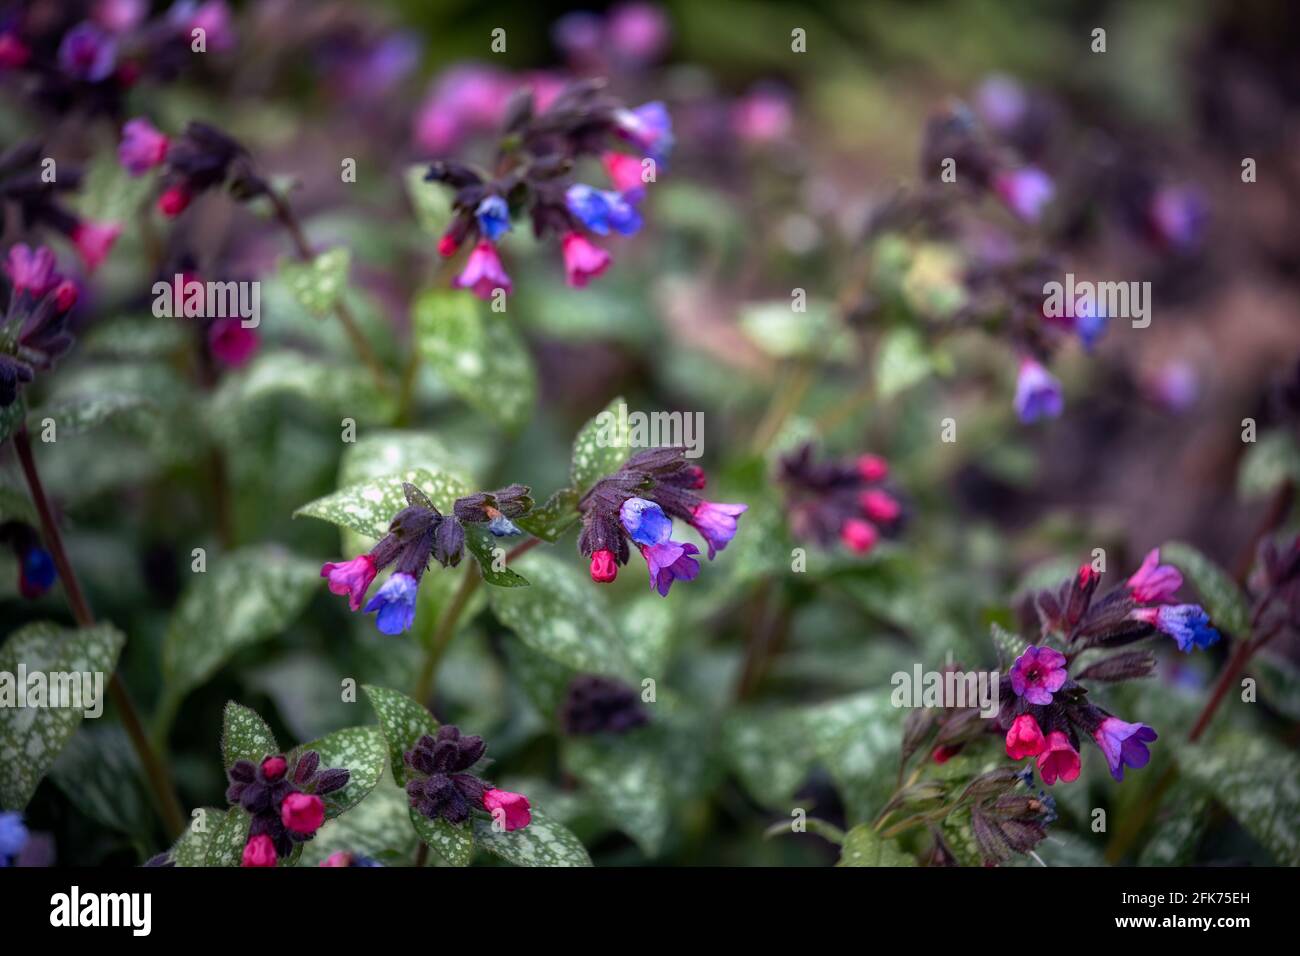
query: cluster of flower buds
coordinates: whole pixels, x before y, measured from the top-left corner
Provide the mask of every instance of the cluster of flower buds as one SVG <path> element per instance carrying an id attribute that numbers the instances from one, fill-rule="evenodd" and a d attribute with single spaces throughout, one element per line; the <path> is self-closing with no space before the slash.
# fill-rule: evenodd
<path id="1" fill-rule="evenodd" d="M 370 551 L 347 561 L 326 563 L 321 571 L 332 593 L 348 596 L 351 609 L 357 611 L 378 572 L 393 564 L 395 571 L 365 606 L 365 613 L 377 612 L 377 627 L 383 634 L 396 635 L 410 628 L 414 620 L 419 582 L 433 559 L 445 568 L 459 565 L 465 544 L 465 524 L 482 524 L 497 538 L 521 534 L 512 521 L 528 512 L 533 503 L 527 486 L 515 484 L 493 492 L 482 492 L 456 500 L 451 515 L 443 515 L 420 489 L 406 482 L 403 487 L 408 505 L 393 518 L 388 533 Z"/>
<path id="2" fill-rule="evenodd" d="M 1173 638 L 1183 652 L 1212 645 L 1221 637 L 1200 605 L 1173 603 L 1183 577 L 1175 567 L 1161 564 L 1157 548 L 1148 553 L 1138 570 L 1122 585 L 1097 598 L 1100 573 L 1087 563 L 1057 590 L 1043 590 L 1032 599 L 1044 638 L 1043 643 L 1027 647 L 1002 679 L 1003 695 L 999 721 L 1005 733 L 1006 754 L 1014 760 L 1034 758 L 1045 784 L 1074 781 L 1080 773 L 1079 739 L 1090 738 L 1103 753 L 1113 778 L 1122 780 L 1125 767 L 1142 768 L 1149 760 L 1148 744 L 1157 739 L 1157 732 L 1146 724 L 1126 722 L 1089 702 L 1083 681 L 1125 681 L 1148 676 L 1156 665 L 1153 655 L 1143 651 L 1119 651 L 1098 657 L 1074 676 L 1069 668 L 1083 650 L 1110 651 L 1162 633 Z"/>
<path id="3" fill-rule="evenodd" d="M 597 675 L 584 674 L 577 676 L 570 682 L 560 712 L 560 723 L 567 735 L 576 736 L 607 733 L 621 734 L 645 725 L 650 718 L 635 690 L 620 681 Z"/>
<path id="4" fill-rule="evenodd" d="M 780 460 L 777 478 L 785 488 L 789 518 L 794 535 L 802 539 L 810 539 L 827 548 L 837 540 L 855 554 L 868 554 L 883 536 L 894 537 L 901 531 L 905 516 L 901 500 L 885 485 L 890 470 L 884 458 L 871 454 L 863 454 L 852 459 L 815 462 L 813 445 L 806 443 Z"/>
<path id="5" fill-rule="evenodd" d="M 228 802 L 247 811 L 252 818 L 248 839 L 243 852 L 242 867 L 270 867 L 291 854 L 295 845 L 312 839 L 325 820 L 325 805 L 321 797 L 345 787 L 351 773 L 346 769 L 319 769 L 319 753 L 308 750 L 298 755 L 291 767 L 285 755 L 268 755 L 258 765 L 248 760 L 239 760 L 228 769 L 229 786 L 226 793 Z"/>
<path id="6" fill-rule="evenodd" d="M 56 577 L 56 568 L 51 554 L 41 546 L 40 538 L 35 529 L 23 522 L 17 521 L 0 522 L 0 543 L 7 543 L 11 546 L 19 568 L 18 590 L 23 598 L 34 599 L 45 593 L 52 585 Z"/>
<path id="7" fill-rule="evenodd" d="M 209 124 L 191 121 L 180 136 L 172 138 L 158 130 L 145 118 L 134 118 L 124 125 L 119 150 L 119 159 L 123 167 L 134 177 L 161 166 L 164 187 L 157 201 L 158 210 L 169 218 L 177 216 L 186 209 L 198 193 L 225 185 L 237 200 L 247 201 L 270 192 L 270 186 L 254 169 L 250 154 L 244 146 L 221 130 Z"/>
<path id="8" fill-rule="evenodd" d="M 674 580 L 692 580 L 699 574 L 698 549 L 693 543 L 672 540 L 672 518 L 678 518 L 693 527 L 707 543 L 710 561 L 733 539 L 737 529 L 737 518 L 747 510 L 747 505 L 709 502 L 693 492 L 704 487 L 707 479 L 699 467 L 688 463 L 681 447 L 652 448 L 632 455 L 618 472 L 601 478 L 578 503 L 584 522 L 578 543 L 580 553 L 589 558 L 591 579 L 602 584 L 615 581 L 619 566 L 628 563 L 631 543 L 636 545 L 647 564 L 651 588 L 666 596 Z"/>
<path id="9" fill-rule="evenodd" d="M 408 770 L 407 792 L 411 807 L 430 820 L 442 819 L 453 825 L 466 822 L 477 808 L 485 811 L 507 831 L 523 828 L 531 822 L 530 803 L 524 795 L 494 788 L 472 771 L 485 754 L 486 745 L 480 736 L 462 735 L 455 725 L 442 725 L 435 736 L 423 735 L 413 749 L 404 752 L 404 762 Z"/>
<path id="10" fill-rule="evenodd" d="M 0 408 L 16 401 L 20 388 L 32 381 L 37 370 L 46 370 L 73 344 L 73 337 L 67 330 L 68 317 L 78 298 L 77 285 L 58 274 L 54 253 L 46 247 L 31 248 L 20 243 L 10 248 L 3 267 L 10 289 L 9 303 L 0 331 Z"/>
<path id="11" fill-rule="evenodd" d="M 1046 828 L 1057 818 L 1055 801 L 1043 791 L 1033 792 L 1032 774 L 1012 772 L 1005 767 L 977 776 L 968 786 L 961 801 L 968 804 L 972 833 L 985 865 L 990 866 L 1004 862 L 1016 854 L 1029 854 L 1046 836 Z M 943 845 L 937 838 L 936 845 Z"/>
<path id="12" fill-rule="evenodd" d="M 536 110 L 532 90 L 520 89 L 506 109 L 498 170 L 493 176 L 460 162 L 441 160 L 432 163 L 425 177 L 454 189 L 453 220 L 437 246 L 441 256 L 452 257 L 464 246 L 471 246 L 464 268 L 452 283 L 485 299 L 512 292 L 512 284 L 496 248 L 516 218 L 529 217 L 535 237 L 558 236 L 568 285 L 579 289 L 606 270 L 612 260 L 607 250 L 592 242 L 589 235 L 634 235 L 642 226 L 639 208 L 647 182 L 654 182 L 656 165 L 663 163 L 673 144 L 671 120 L 663 103 L 654 102 L 629 110 L 605 92 L 598 81 L 582 81 L 564 88 L 544 110 Z M 609 180 L 610 189 L 572 181 L 574 163 L 584 157 L 598 157 Z M 614 143 L 632 146 L 634 154 L 613 149 Z"/>
<path id="13" fill-rule="evenodd" d="M 80 218 L 65 208 L 59 201 L 58 194 L 76 189 L 81 181 L 80 171 L 69 168 L 60 168 L 56 180 L 48 183 L 42 163 L 43 151 L 40 142 L 25 141 L 0 154 L 0 203 L 13 209 L 23 229 L 46 228 L 65 236 L 71 241 L 89 270 L 94 271 L 107 256 L 121 231 L 119 223 L 100 223 Z"/>

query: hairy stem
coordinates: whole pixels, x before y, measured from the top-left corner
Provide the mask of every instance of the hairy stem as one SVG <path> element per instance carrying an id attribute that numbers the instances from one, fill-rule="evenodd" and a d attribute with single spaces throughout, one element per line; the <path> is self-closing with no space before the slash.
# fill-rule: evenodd
<path id="1" fill-rule="evenodd" d="M 162 820 L 170 838 L 178 838 L 184 829 L 184 816 L 167 769 L 151 745 L 129 691 L 116 670 L 109 680 L 110 696 L 144 770 Z M 43 538 L 49 549 L 73 615 L 80 628 L 95 627 L 95 619 L 68 558 L 60 533 L 37 470 L 26 427 L 21 425 L 13 438 L 22 469 L 41 522 Z"/>

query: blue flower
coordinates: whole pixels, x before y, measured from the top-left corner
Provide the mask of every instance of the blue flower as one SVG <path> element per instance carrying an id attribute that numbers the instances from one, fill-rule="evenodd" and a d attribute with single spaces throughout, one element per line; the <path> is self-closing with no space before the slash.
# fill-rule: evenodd
<path id="1" fill-rule="evenodd" d="M 495 537 L 506 537 L 518 535 L 522 533 L 520 529 L 508 518 L 498 512 L 488 523 L 488 529 Z"/>
<path id="2" fill-rule="evenodd" d="M 17 812 L 0 812 L 0 868 L 10 865 L 11 861 L 19 855 L 26 845 L 29 837 L 29 832 L 23 823 L 21 814 Z"/>
<path id="3" fill-rule="evenodd" d="M 32 547 L 23 554 L 20 570 L 20 592 L 27 598 L 37 597 L 50 588 L 56 578 L 56 570 L 52 557 L 48 551 L 39 547 Z"/>
<path id="4" fill-rule="evenodd" d="M 1182 651 L 1189 652 L 1196 648 L 1204 649 L 1216 643 L 1220 637 L 1219 633 L 1210 623 L 1208 615 L 1201 606 L 1192 604 L 1161 606 L 1158 610 L 1155 623 L 1159 630 L 1173 637 Z"/>
<path id="5" fill-rule="evenodd" d="M 501 196 L 491 195 L 481 201 L 476 210 L 476 215 L 480 231 L 485 239 L 495 242 L 503 235 L 512 228 L 507 204 Z"/>
<path id="6" fill-rule="evenodd" d="M 629 536 L 639 545 L 654 546 L 668 541 L 672 530 L 672 522 L 659 505 L 645 499 L 634 497 L 626 500 L 620 508 L 620 519 Z"/>
<path id="7" fill-rule="evenodd" d="M 363 609 L 367 613 L 378 611 L 377 626 L 382 633 L 390 635 L 397 635 L 409 629 L 413 623 L 418 583 L 411 574 L 404 572 L 395 572 Z"/>
<path id="8" fill-rule="evenodd" d="M 633 143 L 658 162 L 663 162 L 671 151 L 675 143 L 670 114 L 662 101 L 653 101 L 630 110 L 618 110 L 614 115 L 615 124 L 622 136 Z"/>
<path id="9" fill-rule="evenodd" d="M 1096 344 L 1104 335 L 1107 329 L 1109 318 L 1100 304 L 1095 304 L 1090 307 L 1081 309 L 1076 308 L 1075 323 L 1075 329 L 1085 349 L 1090 352 L 1095 348 Z"/>
<path id="10" fill-rule="evenodd" d="M 566 202 L 570 211 L 591 232 L 606 236 L 612 229 L 622 235 L 633 235 L 641 228 L 642 219 L 635 207 L 624 195 L 613 191 L 602 191 L 584 184 L 573 184 L 566 192 Z"/>

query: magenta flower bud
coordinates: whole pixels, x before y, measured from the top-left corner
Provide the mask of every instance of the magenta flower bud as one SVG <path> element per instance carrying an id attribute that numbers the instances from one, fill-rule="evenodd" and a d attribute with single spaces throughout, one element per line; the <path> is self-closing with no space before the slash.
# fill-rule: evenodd
<path id="1" fill-rule="evenodd" d="M 879 537 L 878 531 L 871 523 L 855 518 L 849 518 L 843 524 L 840 531 L 840 538 L 843 544 L 850 550 L 858 554 L 865 554 L 871 551 L 877 542 Z"/>
<path id="2" fill-rule="evenodd" d="M 166 157 L 169 146 L 169 138 L 154 127 L 146 118 L 136 118 L 127 122 L 123 128 L 123 135 L 118 151 L 119 159 L 123 167 L 133 176 L 137 176 L 163 163 Z"/>
<path id="3" fill-rule="evenodd" d="M 295 833 L 302 835 L 314 834 L 323 824 L 325 816 L 324 801 L 317 795 L 294 792 L 287 795 L 280 806 L 281 820 L 285 827 Z"/>
<path id="4" fill-rule="evenodd" d="M 280 755 L 274 755 L 266 758 L 261 765 L 261 769 L 263 776 L 267 781 L 272 782 L 279 780 L 285 774 L 287 767 L 287 763 L 284 757 Z"/>
<path id="5" fill-rule="evenodd" d="M 713 560 L 717 551 L 722 551 L 737 533 L 737 518 L 746 511 L 748 506 L 744 504 L 727 504 L 702 501 L 693 511 L 690 523 L 707 542 L 709 559 Z"/>
<path id="6" fill-rule="evenodd" d="M 160 195 L 157 205 L 160 212 L 168 218 L 174 218 L 182 213 L 189 205 L 193 197 L 189 189 L 180 183 L 170 186 Z"/>
<path id="7" fill-rule="evenodd" d="M 2 32 L 0 36 L 0 70 L 18 69 L 24 66 L 30 58 L 30 50 L 17 34 L 13 32 Z"/>
<path id="8" fill-rule="evenodd" d="M 652 62 L 662 54 L 668 45 L 670 29 L 667 17 L 661 8 L 651 3 L 631 2 L 614 7 L 610 12 L 607 23 L 607 41 L 612 53 L 620 60 L 641 64 Z"/>
<path id="9" fill-rule="evenodd" d="M 993 180 L 994 190 L 1007 208 L 1018 218 L 1026 222 L 1036 222 L 1040 219 L 1044 208 L 1054 196 L 1054 186 L 1050 176 L 1035 167 L 1025 167 L 1020 169 L 998 173 Z"/>
<path id="10" fill-rule="evenodd" d="M 54 293 L 56 309 L 60 312 L 66 312 L 71 310 L 78 300 L 79 292 L 75 283 L 70 280 L 63 280 L 56 287 Z"/>
<path id="11" fill-rule="evenodd" d="M 244 326 L 242 320 L 234 318 L 223 318 L 215 321 L 211 326 L 208 333 L 209 346 L 213 356 L 222 364 L 231 368 L 237 368 L 248 362 L 258 349 L 260 338 L 255 330 Z"/>
<path id="12" fill-rule="evenodd" d="M 18 243 L 10 248 L 5 264 L 5 272 L 12 284 L 15 293 L 26 291 L 34 298 L 41 298 L 60 281 L 55 271 L 56 261 L 54 253 L 48 247 L 38 246 L 33 249 L 22 243 Z"/>
<path id="13" fill-rule="evenodd" d="M 471 252 L 463 271 L 452 283 L 456 287 L 470 290 L 482 300 L 491 300 L 496 289 L 501 288 L 508 294 L 512 291 L 512 284 L 493 243 L 481 240 Z"/>
<path id="14" fill-rule="evenodd" d="M 1011 759 L 1016 760 L 1037 756 L 1043 752 L 1047 745 L 1041 730 L 1035 718 L 1029 714 L 1023 714 L 1015 718 L 1005 738 L 1006 753 Z"/>
<path id="15" fill-rule="evenodd" d="M 1064 782 L 1071 782 L 1078 778 L 1081 767 L 1080 756 L 1071 744 L 1067 736 L 1062 731 L 1053 731 L 1047 738 L 1044 750 L 1038 755 L 1037 764 L 1040 774 L 1047 785 L 1054 785 L 1058 779 Z"/>
<path id="16" fill-rule="evenodd" d="M 873 482 L 883 481 L 890 471 L 887 462 L 879 456 L 871 454 L 862 454 L 856 460 L 856 468 L 859 475 L 864 481 Z"/>
<path id="17" fill-rule="evenodd" d="M 329 856 L 319 864 L 320 867 L 341 868 L 347 868 L 352 866 L 353 858 L 352 854 L 345 851 L 337 851 Z"/>
<path id="18" fill-rule="evenodd" d="M 1046 705 L 1051 703 L 1053 694 L 1061 688 L 1067 680 L 1066 659 L 1063 654 L 1051 648 L 1030 645 L 1016 660 L 1010 672 L 1010 677 L 1013 691 L 1031 704 Z"/>
<path id="19" fill-rule="evenodd" d="M 888 524 L 898 519 L 901 513 L 901 507 L 895 499 L 883 491 L 873 489 L 863 493 L 860 497 L 860 504 L 867 517 L 879 524 Z"/>
<path id="20" fill-rule="evenodd" d="M 593 581 L 597 583 L 610 583 L 616 579 L 618 571 L 618 566 L 613 552 L 607 549 L 602 549 L 592 553 L 590 567 L 590 574 Z"/>
<path id="21" fill-rule="evenodd" d="M 770 87 L 760 87 L 745 95 L 735 106 L 732 113 L 732 126 L 737 138 L 757 146 L 778 142 L 786 138 L 792 130 L 794 118 L 790 97 L 782 90 Z"/>
<path id="22" fill-rule="evenodd" d="M 88 269 L 93 272 L 99 266 L 109 253 L 122 229 L 121 225 L 116 223 L 95 223 L 86 221 L 79 223 L 74 229 L 71 236 L 72 240 Z"/>
<path id="23" fill-rule="evenodd" d="M 591 279 L 600 276 L 612 262 L 608 252 L 592 243 L 577 232 L 569 232 L 562 240 L 562 248 L 567 285 L 574 288 L 584 288 Z"/>
<path id="24" fill-rule="evenodd" d="M 327 578 L 329 590 L 336 595 L 348 595 L 350 608 L 354 611 L 359 610 L 366 592 L 378 573 L 370 554 L 364 554 L 348 561 L 337 563 L 332 562 L 324 564 L 321 570 L 321 576 Z"/>
<path id="25" fill-rule="evenodd" d="M 493 817 L 494 822 L 501 819 L 507 832 L 527 827 L 531 821 L 531 813 L 529 801 L 524 795 L 497 789 L 489 789 L 483 793 L 483 806 Z"/>
<path id="26" fill-rule="evenodd" d="M 633 201 L 644 192 L 645 184 L 642 169 L 643 160 L 625 153 L 607 152 L 600 157 L 606 173 L 615 189 Z"/>
<path id="27" fill-rule="evenodd" d="M 251 837 L 244 847 L 241 864 L 242 867 L 275 867 L 277 860 L 275 846 L 270 836 L 262 834 Z"/>
<path id="28" fill-rule="evenodd" d="M 1136 602 L 1143 604 L 1154 604 L 1171 603 L 1183 582 L 1182 574 L 1174 567 L 1159 564 L 1159 548 L 1149 551 L 1138 570 L 1127 580 L 1126 585 Z"/>

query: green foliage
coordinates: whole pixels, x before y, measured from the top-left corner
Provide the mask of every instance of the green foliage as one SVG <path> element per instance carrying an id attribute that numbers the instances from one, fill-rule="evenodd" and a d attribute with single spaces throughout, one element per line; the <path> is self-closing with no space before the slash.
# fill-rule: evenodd
<path id="1" fill-rule="evenodd" d="M 1249 611 L 1245 598 L 1230 576 L 1209 558 L 1190 545 L 1178 541 L 1166 543 L 1161 549 L 1162 561 L 1177 566 L 1196 589 L 1213 623 L 1233 636 L 1242 639 L 1249 638 Z"/>
<path id="2" fill-rule="evenodd" d="M 896 841 L 883 839 L 872 827 L 866 824 L 862 824 L 849 830 L 844 841 L 838 866 L 847 867 L 908 867 L 917 865 L 914 857 L 899 848 Z"/>
<path id="3" fill-rule="evenodd" d="M 223 727 L 221 743 L 223 765 L 227 770 L 240 760 L 247 760 L 259 765 L 264 758 L 281 752 L 274 736 L 270 729 L 258 714 L 249 708 L 230 701 L 226 704 L 223 714 Z"/>
<path id="4" fill-rule="evenodd" d="M 287 259 L 281 263 L 280 276 L 296 300 L 311 313 L 323 316 L 335 307 L 346 288 L 351 255 L 346 247 L 338 247 L 319 254 L 309 262 L 299 262 Z"/>

